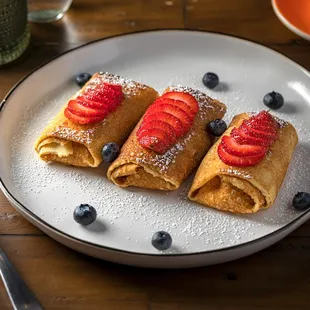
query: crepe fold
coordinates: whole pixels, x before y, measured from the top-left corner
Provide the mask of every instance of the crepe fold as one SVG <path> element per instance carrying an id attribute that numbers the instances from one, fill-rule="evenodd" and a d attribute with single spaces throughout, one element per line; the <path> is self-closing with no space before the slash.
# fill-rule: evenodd
<path id="1" fill-rule="evenodd" d="M 134 127 L 150 104 L 157 98 L 158 94 L 154 89 L 146 85 L 113 74 L 100 72 L 93 75 L 83 88 L 70 99 L 74 99 L 87 88 L 90 88 L 102 83 L 120 84 L 125 97 L 115 111 L 109 113 L 103 121 L 95 124 L 82 125 L 72 122 L 64 116 L 64 111 L 67 103 L 45 128 L 35 143 L 35 149 L 41 159 L 47 162 L 58 162 L 68 165 L 84 167 L 97 167 L 102 161 L 101 151 L 103 146 L 109 142 L 115 142 L 121 146 L 125 141 Z"/>
<path id="2" fill-rule="evenodd" d="M 295 129 L 291 124 L 278 120 L 280 126 L 279 131 L 279 136 L 275 143 L 271 146 L 265 157 L 257 165 L 250 167 L 234 167 L 224 164 L 219 157 L 217 151 L 221 138 L 215 143 L 203 160 L 199 167 L 194 179 L 188 195 L 190 199 L 203 205 L 225 211 L 229 211 L 235 213 L 254 213 L 261 209 L 269 208 L 274 202 L 285 177 L 290 162 L 296 145 L 298 141 L 298 137 Z M 229 127 L 223 135 L 229 135 L 232 129 L 240 126 L 244 119 L 250 118 L 250 115 L 244 113 L 234 117 Z"/>
<path id="3" fill-rule="evenodd" d="M 137 139 L 136 133 L 142 121 L 142 118 L 131 134 L 121 150 L 119 157 L 111 165 L 108 170 L 107 176 L 112 182 L 121 187 L 126 187 L 133 186 L 143 188 L 171 191 L 177 189 L 181 184 L 192 172 L 198 165 L 214 141 L 213 137 L 207 133 L 206 127 L 209 122 L 215 119 L 219 119 L 223 117 L 226 111 L 226 106 L 222 103 L 209 97 L 201 92 L 187 87 L 179 86 L 173 86 L 166 89 L 165 92 L 172 91 L 184 92 L 189 93 L 197 99 L 199 109 L 196 115 L 192 126 L 188 133 L 179 139 L 176 144 L 169 149 L 166 153 L 160 155 L 151 150 L 141 147 Z"/>

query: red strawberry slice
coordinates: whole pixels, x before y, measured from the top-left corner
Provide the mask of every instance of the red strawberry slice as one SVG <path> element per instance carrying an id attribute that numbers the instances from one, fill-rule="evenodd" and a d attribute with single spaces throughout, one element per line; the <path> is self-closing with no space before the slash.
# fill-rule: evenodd
<path id="1" fill-rule="evenodd" d="M 195 114 L 188 104 L 187 105 L 184 101 L 167 98 L 158 98 L 154 103 L 154 105 L 169 104 L 174 105 L 182 109 L 187 115 L 190 119 L 193 119 L 195 116 Z"/>
<path id="2" fill-rule="evenodd" d="M 148 116 L 155 113 L 162 112 L 166 112 L 174 116 L 180 120 L 182 124 L 185 133 L 189 130 L 192 124 L 191 120 L 183 110 L 176 106 L 168 104 L 156 105 L 152 104 L 148 109 L 145 116 Z"/>
<path id="3" fill-rule="evenodd" d="M 225 164 L 239 167 L 254 166 L 265 156 L 269 145 L 270 147 L 276 140 L 278 133 L 278 125 L 270 114 L 265 111 L 263 111 L 249 119 L 242 122 L 241 126 L 232 130 L 229 136 L 223 136 L 218 148 L 218 154 L 220 158 Z"/>
<path id="4" fill-rule="evenodd" d="M 82 94 L 78 96 L 78 100 L 79 99 L 83 100 L 84 99 L 96 102 L 103 103 L 108 103 L 108 98 L 104 95 L 105 94 L 94 89 L 92 90 L 93 89 L 85 91 L 83 94 Z"/>
<path id="5" fill-rule="evenodd" d="M 105 91 L 105 95 L 109 102 L 109 106 L 111 111 L 114 111 L 119 105 L 122 101 L 124 97 L 122 92 L 121 90 L 119 91 L 112 88 L 110 90 L 108 86 L 107 89 Z M 112 85 L 115 86 L 119 86 L 117 85 Z"/>
<path id="6" fill-rule="evenodd" d="M 167 148 L 166 144 L 160 140 L 156 137 L 152 136 L 145 136 L 139 139 L 139 143 L 142 147 L 147 148 L 155 152 L 160 154 L 164 154 L 166 152 Z"/>
<path id="7" fill-rule="evenodd" d="M 222 147 L 223 148 L 224 148 L 226 152 L 232 155 L 241 156 L 239 157 L 250 156 L 263 155 L 267 152 L 267 147 L 256 145 L 243 144 L 243 145 L 240 144 L 230 136 L 223 136 L 221 141 Z"/>
<path id="8" fill-rule="evenodd" d="M 118 97 L 116 98 L 112 97 L 110 98 L 106 96 L 106 94 L 96 91 L 90 91 L 82 95 L 78 96 L 78 99 L 85 100 L 85 99 L 91 101 L 105 104 L 109 107 L 109 111 L 111 111 L 115 110 L 122 100 Z M 111 94 L 112 93 L 108 94 L 111 95 Z"/>
<path id="9" fill-rule="evenodd" d="M 107 112 L 108 111 L 104 109 L 98 110 L 100 109 L 95 109 L 88 107 L 83 106 L 79 100 L 70 100 L 67 108 L 69 110 L 74 114 L 85 117 L 100 117 L 104 118 L 106 116 Z"/>
<path id="10" fill-rule="evenodd" d="M 78 97 L 77 100 L 79 103 L 80 104 L 86 107 L 92 108 L 95 109 L 100 109 L 109 110 L 108 104 L 95 101 L 92 101 L 87 99 L 83 97 Z"/>
<path id="11" fill-rule="evenodd" d="M 164 98 L 170 98 L 172 99 L 184 101 L 187 105 L 188 104 L 191 109 L 196 115 L 197 111 L 198 113 L 199 107 L 197 100 L 191 95 L 187 93 L 181 92 L 167 92 L 161 97 Z"/>
<path id="12" fill-rule="evenodd" d="M 167 123 L 171 126 L 172 126 L 176 135 L 176 137 L 180 137 L 184 134 L 184 130 L 182 124 L 182 123 L 179 119 L 172 115 L 166 112 L 158 112 L 144 117 L 143 122 L 144 123 L 150 122 L 154 120 L 158 120 L 163 121 Z"/>
<path id="13" fill-rule="evenodd" d="M 98 88 L 109 89 L 107 90 L 112 90 L 120 94 L 122 94 L 122 86 L 118 84 L 104 83 L 102 84 L 98 84 Z"/>
<path id="14" fill-rule="evenodd" d="M 248 122 L 251 123 L 252 127 L 254 128 L 258 128 L 260 126 L 269 128 L 274 131 L 277 131 L 278 127 L 277 123 L 276 122 L 272 122 L 258 119 L 252 117 L 252 118 L 249 119 Z"/>
<path id="15" fill-rule="evenodd" d="M 256 115 L 252 117 L 256 119 L 257 120 L 264 121 L 274 123 L 275 121 L 271 114 L 264 110 L 260 112 Z"/>
<path id="16" fill-rule="evenodd" d="M 137 138 L 142 137 L 144 132 L 154 128 L 157 128 L 161 130 L 166 133 L 169 139 L 170 140 L 166 142 L 173 145 L 176 141 L 176 137 L 177 138 L 173 127 L 167 123 L 163 121 L 157 120 L 152 120 L 154 121 L 144 122 L 143 122 L 137 132 Z"/>
<path id="17" fill-rule="evenodd" d="M 165 153 L 168 148 L 169 150 L 169 137 L 165 132 L 158 128 L 150 128 L 152 129 L 142 130 L 144 131 L 140 133 L 140 138 L 139 136 L 138 140 L 141 146 L 148 148 L 156 152 L 161 154 Z"/>
<path id="18" fill-rule="evenodd" d="M 248 120 L 244 120 L 240 128 L 243 131 L 248 135 L 258 138 L 262 138 L 262 139 L 274 141 L 276 138 L 277 137 L 276 134 L 270 132 L 266 132 L 261 130 L 255 129 L 249 124 Z"/>
<path id="19" fill-rule="evenodd" d="M 112 90 L 120 93 L 121 91 L 122 93 L 122 86 L 118 84 L 113 84 L 104 82 L 104 83 L 97 84 L 91 87 L 93 88 L 93 89 L 106 91 L 107 90 Z"/>
<path id="20" fill-rule="evenodd" d="M 249 135 L 239 128 L 235 128 L 231 131 L 231 135 L 234 139 L 236 141 L 240 144 L 242 145 L 245 144 L 255 145 L 264 146 L 270 146 L 273 144 L 273 140 L 268 140 L 252 136 Z"/>
<path id="21" fill-rule="evenodd" d="M 81 124 L 85 124 L 97 122 L 102 121 L 106 116 L 109 112 L 115 110 L 116 108 L 121 102 L 123 98 L 122 87 L 119 85 L 114 85 L 106 83 L 99 84 L 92 87 L 87 87 L 84 92 L 85 93 L 79 95 L 76 100 L 70 100 L 67 107 L 64 112 L 65 116 L 74 122 Z"/>
<path id="22" fill-rule="evenodd" d="M 72 121 L 72 122 L 80 124 L 89 124 L 96 123 L 102 121 L 103 118 L 101 117 L 85 117 L 74 114 L 67 108 L 66 108 L 64 112 L 65 117 Z"/>
<path id="23" fill-rule="evenodd" d="M 225 149 L 221 143 L 218 148 L 218 155 L 220 158 L 225 164 L 237 167 L 242 167 L 253 166 L 257 164 L 257 163 L 261 161 L 265 154 L 250 156 L 245 156 L 241 157 L 229 154 Z"/>
<path id="24" fill-rule="evenodd" d="M 115 110 L 118 105 L 120 104 L 123 99 L 122 85 L 117 85 L 105 83 L 103 84 L 99 84 L 94 87 L 90 88 L 87 88 L 83 94 L 78 97 L 79 98 L 85 98 L 89 100 L 107 104 L 109 106 L 109 110 L 111 111 Z"/>
<path id="25" fill-rule="evenodd" d="M 107 97 L 112 99 L 118 99 L 118 100 L 123 98 L 122 86 L 120 85 L 105 83 L 103 84 L 98 84 L 95 88 L 95 90 L 102 93 Z"/>
<path id="26" fill-rule="evenodd" d="M 250 120 L 255 120 L 256 122 L 264 124 L 268 124 L 269 126 L 273 126 L 277 128 L 278 128 L 278 124 L 275 120 L 271 114 L 266 111 L 263 111 L 259 113 L 258 114 L 251 117 Z"/>
<path id="27" fill-rule="evenodd" d="M 84 117 L 99 117 L 104 118 L 107 114 L 107 109 L 96 109 L 92 108 L 82 105 L 80 100 L 70 100 L 67 107 L 70 112 L 76 115 Z"/>
<path id="28" fill-rule="evenodd" d="M 247 125 L 252 128 L 255 129 L 265 132 L 268 132 L 276 136 L 277 136 L 277 129 L 275 125 L 274 127 L 274 124 L 266 122 L 260 121 L 258 121 L 254 119 L 250 119 L 247 121 Z"/>

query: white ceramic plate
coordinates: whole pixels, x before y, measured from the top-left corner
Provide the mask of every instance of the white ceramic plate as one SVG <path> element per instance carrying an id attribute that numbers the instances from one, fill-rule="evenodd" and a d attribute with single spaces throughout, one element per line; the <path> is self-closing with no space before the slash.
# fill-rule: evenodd
<path id="1" fill-rule="evenodd" d="M 73 50 L 53 60 L 35 71 L 17 84 L 2 103 L 0 118 L 0 169 L 2 189 L 14 207 L 30 221 L 56 240 L 72 248 L 93 256 L 121 263 L 141 266 L 167 268 L 195 266 L 213 264 L 238 258 L 257 251 L 274 243 L 295 229 L 310 217 L 310 212 L 295 212 L 291 206 L 292 197 L 299 191 L 307 191 L 310 187 L 310 167 L 309 162 L 310 140 L 310 75 L 305 69 L 278 53 L 254 43 L 223 35 L 196 31 L 163 30 L 130 34 L 97 41 Z M 225 119 L 228 123 L 235 114 L 246 111 L 257 111 L 265 108 L 261 100 L 266 93 L 274 90 L 282 93 L 287 103 L 274 114 L 293 123 L 297 129 L 300 140 L 283 186 L 273 207 L 253 215 L 239 216 L 213 210 L 188 201 L 186 196 L 192 177 L 178 191 L 169 193 L 131 188 L 126 190 L 117 187 L 107 181 L 105 164 L 96 169 L 73 168 L 57 164 L 48 165 L 39 160 L 33 149 L 34 142 L 47 123 L 78 88 L 74 83 L 74 76 L 79 72 L 109 71 L 150 85 L 160 91 L 172 84 L 181 84 L 197 88 L 225 103 L 228 109 Z M 73 220 L 72 211 L 79 203 L 89 203 L 97 209 L 98 221 L 87 227 L 80 226 Z M 166 252 L 160 252 L 152 247 L 150 240 L 155 231 L 166 230 L 173 236 L 173 247 Z M 208 71 L 216 72 L 222 82 L 221 86 L 211 91 L 205 88 L 201 81 L 203 74 Z"/>

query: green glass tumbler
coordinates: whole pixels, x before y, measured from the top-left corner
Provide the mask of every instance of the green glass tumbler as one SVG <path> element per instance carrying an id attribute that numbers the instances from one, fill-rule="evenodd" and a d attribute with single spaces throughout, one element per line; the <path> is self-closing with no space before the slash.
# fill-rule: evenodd
<path id="1" fill-rule="evenodd" d="M 27 0 L 0 0 L 0 65 L 6 64 L 15 60 L 22 55 L 27 48 L 29 44 L 30 40 L 30 30 L 29 25 L 27 19 Z"/>

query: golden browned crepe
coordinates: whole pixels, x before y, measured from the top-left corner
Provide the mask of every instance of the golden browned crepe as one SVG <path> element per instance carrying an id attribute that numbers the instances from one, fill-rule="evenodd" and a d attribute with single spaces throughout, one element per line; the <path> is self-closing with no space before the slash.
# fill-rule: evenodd
<path id="1" fill-rule="evenodd" d="M 131 80 L 126 79 L 120 76 L 101 72 L 93 75 L 83 88 L 70 99 L 76 98 L 86 87 L 90 87 L 104 82 L 121 85 L 124 96 L 124 99 L 115 111 L 109 113 L 103 121 L 95 124 L 82 125 L 72 122 L 64 116 L 64 111 L 67 105 L 67 103 L 43 131 L 35 144 L 35 149 L 41 159 L 47 162 L 56 161 L 68 165 L 87 167 L 97 167 L 102 161 L 101 151 L 103 146 L 109 142 L 115 142 L 120 145 L 123 144 L 134 127 L 150 104 L 157 98 L 158 94 L 153 88 Z"/>
<path id="2" fill-rule="evenodd" d="M 206 206 L 225 211 L 237 213 L 254 213 L 261 209 L 269 208 L 274 202 L 284 179 L 293 153 L 298 140 L 297 132 L 291 124 L 281 121 L 280 123 L 279 136 L 273 146 L 271 146 L 265 157 L 257 165 L 250 167 L 235 167 L 229 166 L 223 163 L 218 156 L 217 149 L 221 139 L 215 143 L 203 160 L 196 174 L 188 196 L 192 200 Z M 246 113 L 235 116 L 224 135 L 229 135 L 233 127 L 239 127 L 244 120 L 251 117 Z"/>
<path id="3" fill-rule="evenodd" d="M 148 149 L 141 147 L 137 139 L 136 134 L 142 120 L 141 119 L 122 148 L 119 156 L 108 169 L 108 177 L 112 182 L 121 187 L 135 186 L 137 187 L 162 190 L 176 190 L 186 178 L 200 162 L 214 141 L 214 138 L 206 132 L 206 126 L 212 120 L 222 118 L 226 111 L 226 106 L 218 101 L 211 98 L 199 91 L 190 88 L 179 86 L 174 86 L 169 88 L 165 91 L 177 91 L 190 93 L 197 99 L 199 106 L 199 110 L 195 117 L 192 127 L 186 135 L 178 140 L 176 144 L 169 149 L 165 154 L 160 155 Z"/>

